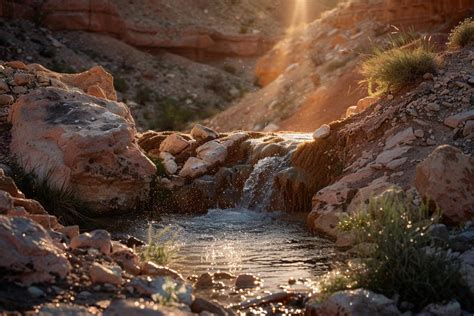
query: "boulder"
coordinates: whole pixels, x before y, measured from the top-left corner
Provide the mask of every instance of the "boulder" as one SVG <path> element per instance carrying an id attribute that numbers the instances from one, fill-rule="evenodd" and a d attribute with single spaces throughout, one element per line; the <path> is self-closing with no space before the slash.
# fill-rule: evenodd
<path id="1" fill-rule="evenodd" d="M 120 267 L 116 266 L 108 267 L 104 265 L 94 262 L 90 267 L 89 271 L 89 275 L 92 283 L 106 283 L 115 285 L 120 286 L 122 282 L 122 278 L 121 271 Z"/>
<path id="2" fill-rule="evenodd" d="M 474 158 L 468 156 L 458 149 L 448 145 L 444 145 L 438 147 L 423 161 L 416 167 L 415 185 L 420 195 L 441 209 L 444 219 L 451 224 L 460 224 L 470 220 L 474 219 Z"/>
<path id="3" fill-rule="evenodd" d="M 202 175 L 206 173 L 208 169 L 208 166 L 206 162 L 201 159 L 194 157 L 190 157 L 186 162 L 180 172 L 179 171 L 179 176 L 184 177 L 195 178 Z"/>
<path id="4" fill-rule="evenodd" d="M 254 288 L 259 286 L 263 283 L 262 282 L 259 278 L 252 274 L 240 274 L 242 275 L 238 275 L 235 281 L 235 286 L 237 289 Z"/>
<path id="5" fill-rule="evenodd" d="M 396 306 L 396 302 L 384 296 L 364 289 L 358 289 L 356 290 L 344 291 L 335 293 L 326 300 L 319 304 L 313 305 L 307 305 L 306 315 L 314 315 L 318 316 L 333 315 L 360 316 L 391 316 L 400 315 L 400 313 Z"/>
<path id="6" fill-rule="evenodd" d="M 65 254 L 54 243 L 50 236 L 45 229 L 38 224 L 29 219 L 23 218 L 9 218 L 4 216 L 0 216 L 0 253 L 5 254 L 0 261 L 0 269 L 8 272 L 9 277 L 27 284 L 42 282 L 49 282 L 54 281 L 56 277 L 65 278 L 69 272 L 71 268 Z"/>
<path id="7" fill-rule="evenodd" d="M 211 129 L 202 125 L 198 124 L 196 124 L 191 131 L 191 135 L 194 139 L 199 140 L 212 140 L 217 138 L 218 137 L 218 133 Z"/>
<path id="8" fill-rule="evenodd" d="M 51 87 L 38 89 L 19 99 L 12 107 L 10 118 L 12 129 L 11 153 L 21 158 L 22 167 L 29 172 L 34 172 L 38 177 L 47 179 L 52 187 L 72 189 L 94 212 L 103 213 L 118 211 L 128 211 L 134 207 L 138 200 L 142 200 L 148 196 L 149 184 L 156 170 L 155 166 L 140 150 L 135 141 L 136 132 L 134 122 L 125 104 L 92 97 L 76 91 L 69 91 Z"/>
<path id="9" fill-rule="evenodd" d="M 190 142 L 180 135 L 176 133 L 173 133 L 165 138 L 163 142 L 161 143 L 159 147 L 160 151 L 164 151 L 169 153 L 173 155 L 176 155 L 180 153 L 186 149 L 190 146 Z"/>
<path id="10" fill-rule="evenodd" d="M 112 246 L 110 233 L 104 230 L 94 230 L 94 231 L 81 234 L 79 236 L 72 238 L 70 245 L 71 249 L 84 248 L 93 248 L 98 250 L 102 252 L 103 254 L 108 255 L 111 253 L 111 248 Z"/>
<path id="11" fill-rule="evenodd" d="M 211 141 L 202 145 L 196 149 L 197 157 L 204 161 L 210 168 L 216 165 L 225 161 L 227 157 L 227 148 L 223 145 L 216 141 Z"/>
<path id="12" fill-rule="evenodd" d="M 330 134 L 331 129 L 329 125 L 325 124 L 324 124 L 313 133 L 313 139 L 317 140 L 318 139 L 322 139 L 327 138 Z"/>

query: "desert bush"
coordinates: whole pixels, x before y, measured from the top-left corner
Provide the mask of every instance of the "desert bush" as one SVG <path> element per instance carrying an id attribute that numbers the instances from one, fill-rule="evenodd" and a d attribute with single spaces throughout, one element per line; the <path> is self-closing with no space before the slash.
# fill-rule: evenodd
<path id="1" fill-rule="evenodd" d="M 460 48 L 466 46 L 474 37 L 474 22 L 471 17 L 461 22 L 452 30 L 449 36 L 448 43 L 449 48 Z"/>
<path id="2" fill-rule="evenodd" d="M 448 253 L 447 246 L 436 240 L 428 234 L 429 227 L 437 222 L 439 218 L 437 213 L 430 215 L 426 206 L 414 207 L 395 191 L 389 191 L 381 197 L 372 199 L 367 207 L 341 221 L 339 229 L 343 231 L 350 231 L 356 234 L 359 242 L 373 244 L 372 250 L 367 257 L 362 259 L 362 268 L 348 273 L 354 279 L 354 283 L 342 282 L 340 276 L 335 284 L 327 287 L 340 289 L 345 284 L 349 284 L 353 287 L 362 287 L 389 297 L 399 294 L 400 302 L 408 302 L 414 305 L 418 310 L 430 303 L 442 303 L 454 299 L 466 304 L 465 287 L 460 270 L 460 263 Z"/>
<path id="3" fill-rule="evenodd" d="M 96 224 L 96 220 L 89 216 L 91 213 L 89 209 L 72 190 L 68 188 L 64 185 L 60 187 L 55 187 L 51 185 L 51 177 L 54 171 L 53 169 L 47 172 L 45 176 L 41 177 L 37 176 L 34 170 L 27 172 L 18 164 L 14 164 L 13 167 L 12 177 L 19 188 L 25 195 L 28 198 L 36 200 L 47 210 L 49 214 L 56 216 L 61 224 L 65 225 L 78 224 L 82 224 L 87 227 L 92 224 Z"/>
<path id="4" fill-rule="evenodd" d="M 116 90 L 123 93 L 128 91 L 129 87 L 127 81 L 123 78 L 116 76 L 114 78 L 114 86 Z"/>
<path id="5" fill-rule="evenodd" d="M 138 253 L 142 260 L 147 261 L 151 261 L 157 264 L 161 265 L 168 264 L 176 256 L 179 249 L 177 243 L 177 239 L 179 232 L 175 230 L 170 226 L 158 230 L 153 228 L 154 227 L 150 224 L 147 231 L 147 244 L 143 247 L 138 250 Z"/>
<path id="6" fill-rule="evenodd" d="M 436 55 L 429 45 L 420 44 L 410 48 L 395 48 L 384 51 L 378 51 L 362 64 L 362 73 L 365 77 L 369 88 L 369 93 L 371 95 L 384 93 L 390 90 L 396 90 L 415 82 L 421 78 L 427 73 L 436 73 L 437 69 Z"/>

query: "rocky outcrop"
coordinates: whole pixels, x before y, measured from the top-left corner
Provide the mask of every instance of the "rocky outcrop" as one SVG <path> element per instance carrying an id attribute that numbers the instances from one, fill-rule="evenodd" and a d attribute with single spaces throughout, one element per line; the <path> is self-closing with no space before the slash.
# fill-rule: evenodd
<path id="1" fill-rule="evenodd" d="M 153 21 L 139 23 L 129 16 L 128 10 L 133 11 L 137 8 L 128 8 L 123 4 L 105 0 L 89 1 L 80 0 L 62 1 L 58 0 L 46 1 L 40 6 L 37 1 L 30 0 L 19 3 L 14 1 L 2 1 L 0 8 L 0 16 L 12 18 L 27 18 L 34 19 L 41 16 L 43 24 L 55 30 L 71 30 L 95 32 L 112 35 L 133 46 L 150 51 L 165 50 L 198 60 L 219 57 L 232 56 L 249 57 L 262 55 L 272 47 L 277 39 L 259 34 L 230 34 L 226 32 L 222 32 L 214 28 L 203 26 L 173 27 L 165 23 L 161 24 L 159 16 Z M 150 3 L 146 5 L 133 4 L 146 11 L 144 20 L 148 20 L 149 12 L 162 10 L 159 4 Z"/>
<path id="2" fill-rule="evenodd" d="M 443 217 L 452 224 L 461 224 L 474 218 L 474 158 L 468 156 L 464 154 L 457 148 L 450 146 L 440 146 L 433 151 L 426 159 L 417 166 L 415 184 L 418 191 L 426 200 L 431 202 L 442 211 Z"/>
<path id="3" fill-rule="evenodd" d="M 18 280 L 26 284 L 41 282 L 50 282 L 54 281 L 56 277 L 65 278 L 70 269 L 70 265 L 63 251 L 57 247 L 50 236 L 45 229 L 38 224 L 29 219 L 23 218 L 9 218 L 4 216 L 0 216 L 0 252 L 4 255 L 0 263 L 0 269 L 9 273 L 7 277 L 14 280 Z"/>
<path id="4" fill-rule="evenodd" d="M 80 198 L 89 204 L 92 209 L 99 213 L 115 210 L 127 211 L 133 208 L 136 202 L 147 196 L 148 186 L 155 171 L 155 167 L 141 152 L 135 142 L 135 126 L 126 105 L 89 96 L 79 92 L 56 88 L 41 88 L 19 99 L 12 107 L 10 118 L 12 127 L 11 153 L 17 156 L 25 169 L 36 174 L 41 178 L 46 178 L 51 185 L 57 188 L 68 188 L 80 194 Z"/>

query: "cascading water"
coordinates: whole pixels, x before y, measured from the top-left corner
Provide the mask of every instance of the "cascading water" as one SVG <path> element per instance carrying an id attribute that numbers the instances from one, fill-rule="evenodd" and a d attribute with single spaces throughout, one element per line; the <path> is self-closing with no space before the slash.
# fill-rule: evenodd
<path id="1" fill-rule="evenodd" d="M 168 265 L 186 275 L 220 271 L 236 273 L 250 273 L 258 275 L 265 281 L 261 291 L 276 290 L 291 277 L 307 279 L 322 275 L 331 269 L 335 254 L 332 244 L 326 240 L 313 236 L 304 229 L 306 214 L 289 214 L 275 211 L 265 212 L 270 209 L 278 194 L 275 189 L 275 181 L 277 173 L 289 167 L 290 156 L 283 157 L 269 157 L 262 159 L 255 164 L 253 170 L 244 185 L 241 201 L 238 206 L 230 209 L 211 209 L 204 215 L 199 216 L 176 214 L 163 215 L 161 221 L 152 223 L 156 229 L 170 226 L 181 232 L 177 241 L 181 246 L 177 258 Z M 126 232 L 144 240 L 149 222 L 144 219 L 134 225 L 135 230 Z"/>
<path id="2" fill-rule="evenodd" d="M 277 157 L 267 157 L 258 161 L 249 177 L 246 181 L 243 189 L 241 202 L 239 206 L 246 209 L 262 211 L 268 210 L 274 191 L 274 183 L 277 173 L 285 168 L 289 165 L 289 156 L 281 157 L 275 156 Z"/>

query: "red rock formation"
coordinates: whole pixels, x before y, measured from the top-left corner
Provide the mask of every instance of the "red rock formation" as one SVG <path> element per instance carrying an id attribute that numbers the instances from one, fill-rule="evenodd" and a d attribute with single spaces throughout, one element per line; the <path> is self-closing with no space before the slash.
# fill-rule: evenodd
<path id="1" fill-rule="evenodd" d="M 10 0 L 1 0 L 0 5 L 0 16 L 10 18 L 27 18 L 35 20 L 41 16 L 45 25 L 55 30 L 78 30 L 110 34 L 133 46 L 152 51 L 156 50 L 165 49 L 193 59 L 200 60 L 218 56 L 234 56 L 249 57 L 262 55 L 274 45 L 276 38 L 271 38 L 258 34 L 228 34 L 205 27 L 183 27 L 178 30 L 168 26 L 163 26 L 158 23 L 151 25 L 140 25 L 123 16 L 118 9 L 118 4 L 109 0 L 49 0 L 42 6 L 34 5 L 38 1 L 30 0 L 22 1 L 21 3 Z"/>

